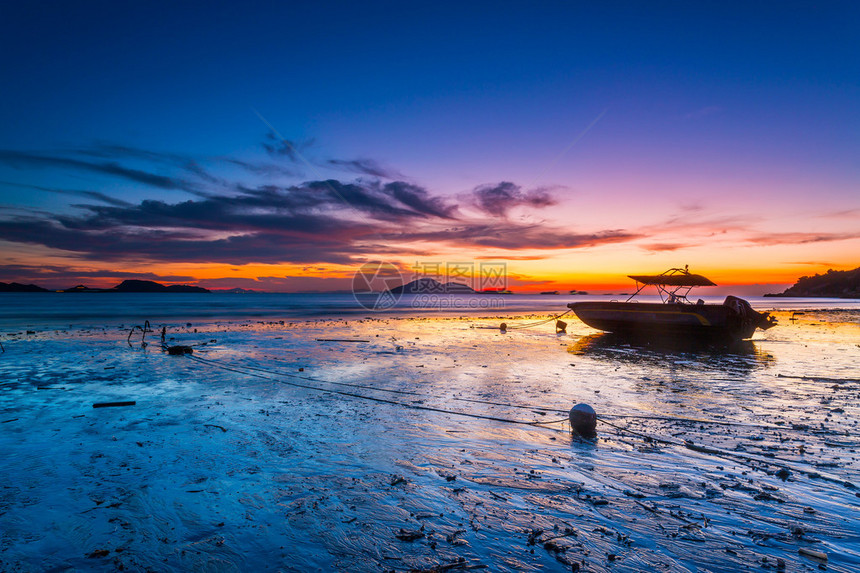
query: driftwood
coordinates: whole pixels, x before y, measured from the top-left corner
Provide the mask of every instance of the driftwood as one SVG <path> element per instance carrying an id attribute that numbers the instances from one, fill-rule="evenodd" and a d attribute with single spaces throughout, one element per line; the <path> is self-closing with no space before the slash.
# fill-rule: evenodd
<path id="1" fill-rule="evenodd" d="M 827 561 L 828 557 L 826 553 L 819 551 L 802 547 L 798 549 L 798 554 L 812 558 L 823 561 Z"/>
<path id="2" fill-rule="evenodd" d="M 136 401 L 120 401 L 116 402 L 93 403 L 93 408 L 116 407 L 132 406 L 136 405 Z"/>

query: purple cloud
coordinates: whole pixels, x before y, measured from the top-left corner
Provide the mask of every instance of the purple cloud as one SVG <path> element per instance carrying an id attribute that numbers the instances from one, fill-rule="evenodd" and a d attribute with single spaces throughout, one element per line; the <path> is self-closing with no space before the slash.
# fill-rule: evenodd
<path id="1" fill-rule="evenodd" d="M 510 209 L 519 206 L 526 206 L 540 208 L 553 205 L 557 202 L 546 189 L 537 189 L 524 193 L 519 185 L 504 181 L 494 185 L 483 185 L 475 188 L 472 192 L 475 205 L 483 211 L 493 216 L 505 217 Z"/>

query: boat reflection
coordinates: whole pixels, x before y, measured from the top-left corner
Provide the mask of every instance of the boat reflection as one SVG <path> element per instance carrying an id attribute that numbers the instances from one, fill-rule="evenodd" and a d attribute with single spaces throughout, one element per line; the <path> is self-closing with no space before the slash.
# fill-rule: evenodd
<path id="1" fill-rule="evenodd" d="M 666 365 L 670 362 L 674 367 L 687 365 L 691 368 L 705 367 L 712 369 L 726 370 L 739 369 L 745 371 L 771 366 L 774 361 L 773 356 L 757 348 L 754 342 L 747 340 L 738 341 L 730 345 L 720 346 L 698 342 L 694 340 L 632 338 L 612 333 L 597 333 L 582 337 L 567 348 L 569 353 L 598 360 L 632 363 L 643 365 Z"/>

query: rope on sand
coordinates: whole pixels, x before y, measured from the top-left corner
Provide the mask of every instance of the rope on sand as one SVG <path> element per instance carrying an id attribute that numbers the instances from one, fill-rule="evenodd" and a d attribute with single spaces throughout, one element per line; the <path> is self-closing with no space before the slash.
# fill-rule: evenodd
<path id="1" fill-rule="evenodd" d="M 331 381 L 242 364 L 241 368 L 273 375 L 299 379 L 311 382 L 403 395 L 407 395 L 479 404 L 557 414 L 567 414 L 568 410 L 548 407 L 517 404 L 472 398 L 465 398 L 453 396 L 442 396 L 434 395 L 423 392 L 382 388 L 375 386 L 355 383 Z M 695 418 L 632 414 L 621 414 L 601 414 L 599 418 L 644 419 L 683 423 L 695 423 L 727 426 L 748 427 L 763 429 L 792 430 L 781 426 Z M 215 364 L 212 360 L 195 357 L 203 361 Z"/>
<path id="2" fill-rule="evenodd" d="M 210 360 L 191 355 L 184 355 L 188 358 L 210 366 L 241 374 L 278 382 L 295 387 L 334 394 L 418 410 L 435 412 L 471 418 L 528 426 L 562 432 L 561 428 L 550 428 L 548 424 L 565 423 L 566 419 L 547 421 L 526 421 L 445 409 L 358 394 L 351 392 L 322 388 L 310 385 L 275 379 L 263 373 L 244 370 L 240 367 L 233 367 Z M 787 463 L 742 454 L 708 446 L 697 444 L 689 440 L 683 441 L 650 436 L 610 422 L 598 415 L 599 421 L 620 431 L 639 437 L 648 441 L 660 443 L 728 459 L 740 460 L 750 463 L 758 463 L 793 471 L 815 478 L 841 485 L 849 489 L 856 489 L 855 485 L 849 481 Z M 330 382 L 314 379 L 308 379 L 312 381 L 330 384 L 347 384 Z M 304 379 L 308 378 L 280 373 L 274 374 Z M 526 406 L 508 405 L 512 407 L 528 408 Z M 381 389 L 370 387 L 365 387 L 376 390 Z"/>
<path id="3" fill-rule="evenodd" d="M 834 476 L 823 474 L 816 470 L 809 470 L 790 463 L 746 455 L 719 448 L 697 444 L 690 440 L 680 441 L 651 436 L 612 423 L 598 417 L 599 421 L 620 431 L 645 439 L 645 440 L 688 449 L 694 451 L 728 459 L 736 459 L 748 462 L 755 462 L 797 472 L 808 476 L 844 486 L 848 489 L 855 490 L 856 486 L 851 482 Z"/>
<path id="4" fill-rule="evenodd" d="M 248 365 L 240 365 L 241 368 L 278 376 L 286 377 L 324 384 L 383 392 L 392 394 L 418 396 L 422 398 L 429 398 L 504 407 L 514 409 L 519 409 L 556 414 L 567 414 L 568 410 L 548 407 L 517 404 L 472 398 L 465 398 L 453 396 L 440 396 L 421 392 L 383 388 L 375 386 L 355 383 L 331 381 Z M 682 423 L 694 423 L 767 429 L 791 430 L 780 426 L 695 418 L 632 414 L 621 414 L 600 414 L 600 418 L 646 419 Z M 212 360 L 195 357 L 202 361 L 215 364 Z M 553 423 L 544 421 L 540 423 Z"/>
<path id="5" fill-rule="evenodd" d="M 547 429 L 556 430 L 545 426 L 545 421 L 527 421 L 456 411 L 387 399 L 331 389 L 322 388 L 310 385 L 276 379 L 261 373 L 242 370 L 242 366 L 238 368 L 225 365 L 206 359 L 186 354 L 185 357 L 214 367 L 246 375 L 279 382 L 290 386 L 366 400 L 400 406 L 412 409 L 437 412 L 467 417 L 535 427 L 541 427 Z M 315 380 L 314 381 L 332 384 L 329 382 Z"/>
<path id="6" fill-rule="evenodd" d="M 241 364 L 240 368 L 277 376 L 302 380 L 316 383 L 402 395 L 417 396 L 423 398 L 430 398 L 519 409 L 556 414 L 567 414 L 568 410 L 550 407 L 516 404 L 471 398 L 465 398 L 453 396 L 439 396 L 415 391 L 391 389 L 363 384 L 325 380 L 317 378 L 289 373 L 277 370 Z M 643 419 L 679 423 L 693 423 L 787 431 L 793 430 L 789 427 L 698 418 L 650 415 L 644 414 L 615 413 L 611 414 L 599 414 L 599 418 Z M 188 356 L 200 361 L 219 367 L 224 367 L 214 361 L 196 356 Z M 169 346 L 162 342 L 162 349 L 167 351 Z M 556 422 L 538 421 L 533 423 L 547 424 Z M 246 372 L 239 372 L 246 374 L 251 374 Z"/>
<path id="7" fill-rule="evenodd" d="M 566 327 L 566 323 L 558 319 L 572 312 L 572 309 L 562 313 L 540 321 L 510 326 L 503 322 L 499 327 L 487 326 L 473 326 L 472 328 L 482 329 L 499 330 L 505 331 L 510 330 L 524 329 L 542 325 L 552 321 L 557 320 L 557 331 L 563 332 Z"/>
<path id="8" fill-rule="evenodd" d="M 571 309 L 557 315 L 544 320 L 535 322 L 518 325 L 508 326 L 507 329 L 509 330 L 522 329 L 529 328 L 542 325 L 547 323 L 553 320 L 557 320 L 573 311 Z"/>
<path id="9" fill-rule="evenodd" d="M 563 424 L 568 419 L 527 421 L 452 410 L 370 396 L 277 379 L 272 376 L 293 378 L 323 384 L 342 386 L 406 395 L 417 395 L 423 398 L 434 398 L 492 405 L 551 413 L 567 413 L 567 411 L 537 406 L 531 406 L 464 398 L 435 396 L 412 391 L 388 389 L 353 383 L 328 381 L 315 378 L 251 366 L 233 366 L 185 353 L 185 357 L 206 365 L 245 375 L 282 383 L 294 387 L 404 407 L 417 410 L 430 411 L 471 418 L 535 427 L 559 432 L 565 430 L 549 427 L 550 424 Z M 708 446 L 697 444 L 689 440 L 683 441 L 652 436 L 609 422 L 606 418 L 650 419 L 674 422 L 697 423 L 770 429 L 789 430 L 780 426 L 678 417 L 628 414 L 610 414 L 597 416 L 600 422 L 621 431 L 641 438 L 647 441 L 660 443 L 728 459 L 740 460 L 749 463 L 758 463 L 793 471 L 840 485 L 852 490 L 857 488 L 852 482 L 784 462 L 779 462 Z M 167 350 L 169 345 L 162 343 L 162 349 Z"/>

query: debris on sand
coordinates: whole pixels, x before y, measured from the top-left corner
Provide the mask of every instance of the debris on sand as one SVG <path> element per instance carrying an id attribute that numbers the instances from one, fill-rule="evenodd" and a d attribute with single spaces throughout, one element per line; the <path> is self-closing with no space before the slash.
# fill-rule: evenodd
<path id="1" fill-rule="evenodd" d="M 395 535 L 396 538 L 402 541 L 411 542 L 418 539 L 425 537 L 424 532 L 419 530 L 408 530 L 401 528 Z"/>
<path id="2" fill-rule="evenodd" d="M 92 407 L 94 408 L 117 407 L 121 407 L 132 406 L 136 405 L 136 401 L 118 401 L 115 402 L 94 403 Z"/>
<path id="3" fill-rule="evenodd" d="M 192 354 L 194 349 L 190 346 L 184 345 L 175 345 L 167 347 L 167 351 L 169 355 L 177 355 Z"/>
<path id="4" fill-rule="evenodd" d="M 487 569 L 489 566 L 480 563 L 474 564 L 470 564 L 461 556 L 458 561 L 450 564 L 440 565 L 427 569 L 410 569 L 408 573 L 443 573 L 451 571 L 462 571 L 483 569 Z"/>
<path id="5" fill-rule="evenodd" d="M 811 558 L 822 561 L 828 561 L 828 555 L 823 552 L 802 547 L 798 549 L 798 553 L 803 556 L 811 557 Z"/>

